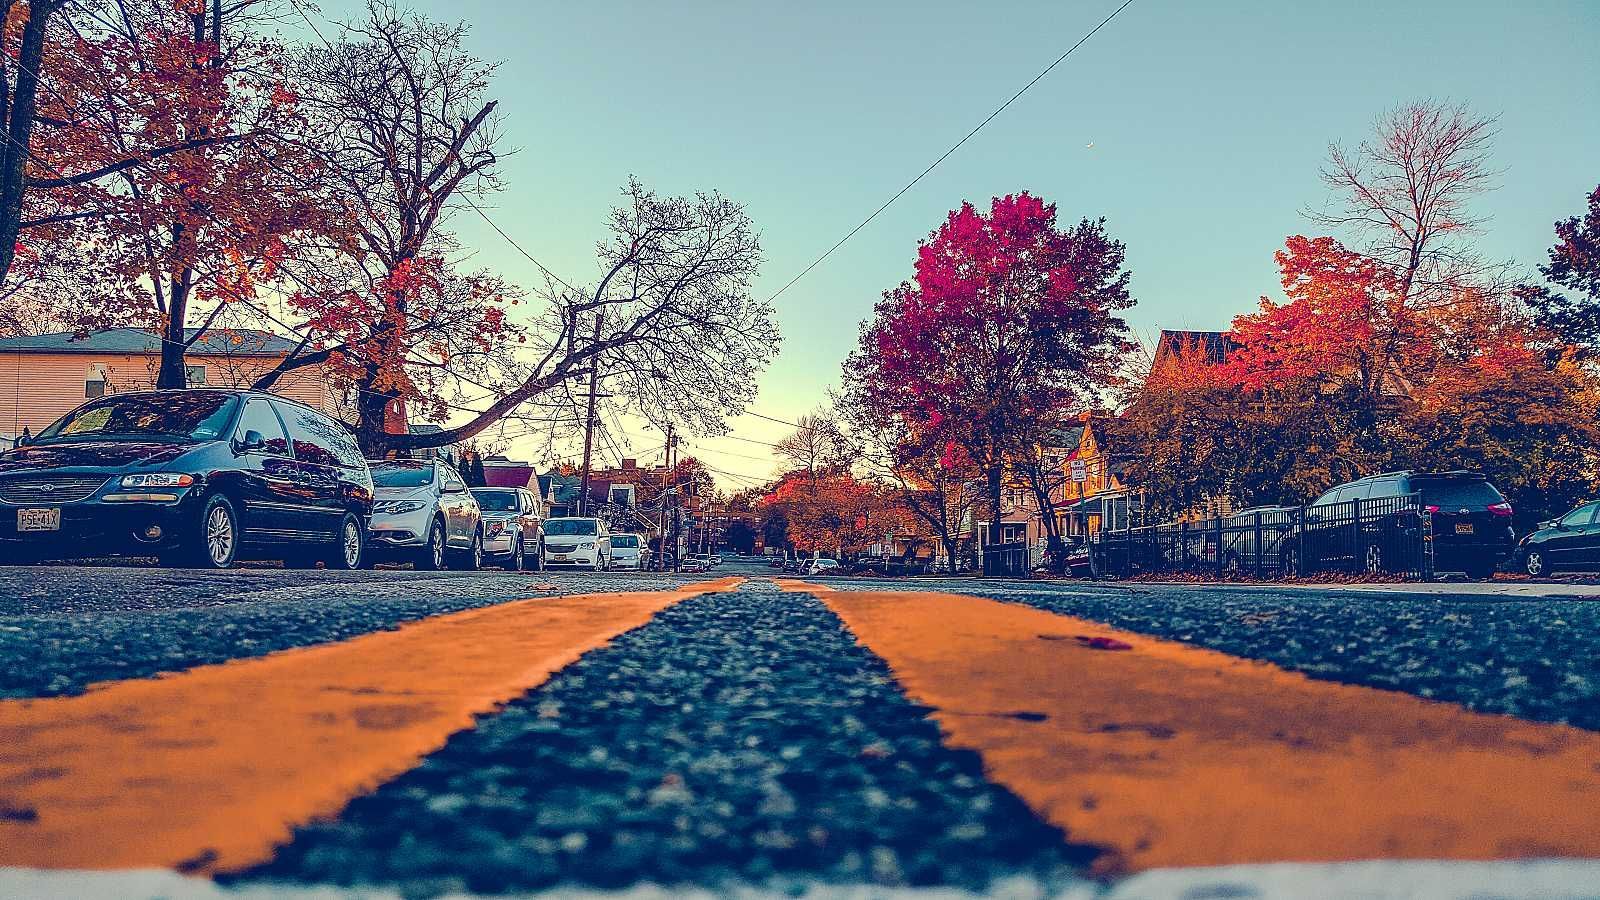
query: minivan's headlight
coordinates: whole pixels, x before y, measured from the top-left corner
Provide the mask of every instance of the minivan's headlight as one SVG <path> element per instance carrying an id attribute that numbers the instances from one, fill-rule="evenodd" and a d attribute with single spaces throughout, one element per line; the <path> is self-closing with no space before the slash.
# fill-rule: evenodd
<path id="1" fill-rule="evenodd" d="M 193 485 L 195 480 L 192 475 L 180 473 L 141 473 L 124 476 L 120 483 L 123 488 L 166 488 L 187 487 Z"/>
<path id="2" fill-rule="evenodd" d="M 374 504 L 373 513 L 392 514 L 401 514 L 413 512 L 423 509 L 427 505 L 426 501 L 414 500 L 393 500 L 389 501 L 380 501 Z"/>
<path id="3" fill-rule="evenodd" d="M 579 549 L 587 550 L 594 549 L 596 545 L 594 541 L 587 541 L 579 544 Z"/>

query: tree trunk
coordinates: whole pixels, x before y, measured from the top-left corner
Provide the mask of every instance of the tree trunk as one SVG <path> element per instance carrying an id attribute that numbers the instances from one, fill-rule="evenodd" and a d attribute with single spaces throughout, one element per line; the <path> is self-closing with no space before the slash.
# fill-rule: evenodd
<path id="1" fill-rule="evenodd" d="M 356 383 L 358 394 L 356 402 L 357 417 L 356 436 L 364 455 L 370 459 L 382 459 L 392 446 L 392 442 L 386 429 L 388 405 L 393 398 L 389 392 L 374 391 L 377 374 L 376 366 L 369 366 L 367 371 Z"/>
<path id="2" fill-rule="evenodd" d="M 6 139 L 0 151 L 0 284 L 5 283 L 14 262 L 21 221 L 23 200 L 26 187 L 26 163 L 35 122 L 39 73 L 44 63 L 45 36 L 49 19 L 63 6 L 62 0 L 36 0 L 30 5 L 29 15 L 23 30 L 14 78 L 15 90 L 9 101 L 8 118 L 4 123 Z"/>
<path id="3" fill-rule="evenodd" d="M 192 271 L 186 268 L 168 279 L 170 294 L 167 317 L 162 327 L 159 367 L 156 382 L 156 389 L 181 389 L 188 386 L 186 363 L 187 338 L 185 326 L 187 315 L 187 302 L 192 290 Z M 175 225 L 175 231 L 182 227 Z"/>

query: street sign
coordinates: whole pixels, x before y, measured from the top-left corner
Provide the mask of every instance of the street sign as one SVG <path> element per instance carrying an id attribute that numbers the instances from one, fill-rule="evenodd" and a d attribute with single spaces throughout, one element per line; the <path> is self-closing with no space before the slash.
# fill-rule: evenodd
<path id="1" fill-rule="evenodd" d="M 1075 459 L 1071 461 L 1071 477 L 1074 482 L 1081 483 L 1087 481 L 1087 472 L 1086 461 L 1079 459 Z"/>

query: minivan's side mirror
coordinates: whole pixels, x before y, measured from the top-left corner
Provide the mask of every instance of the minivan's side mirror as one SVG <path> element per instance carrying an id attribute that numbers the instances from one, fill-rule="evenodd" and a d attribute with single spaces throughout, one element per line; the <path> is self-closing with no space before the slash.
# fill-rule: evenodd
<path id="1" fill-rule="evenodd" d="M 259 431 L 251 429 L 246 431 L 241 439 L 236 442 L 236 452 L 247 452 L 258 451 L 264 449 L 266 444 L 264 436 Z"/>

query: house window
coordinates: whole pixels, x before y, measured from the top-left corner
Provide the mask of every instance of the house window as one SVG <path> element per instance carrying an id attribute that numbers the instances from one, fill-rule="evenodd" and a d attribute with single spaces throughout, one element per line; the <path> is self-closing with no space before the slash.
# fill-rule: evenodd
<path id="1" fill-rule="evenodd" d="M 186 383 L 189 387 L 204 386 L 207 384 L 206 375 L 206 369 L 204 365 L 186 365 Z"/>
<path id="2" fill-rule="evenodd" d="M 90 367 L 85 383 L 85 398 L 90 399 L 102 397 L 106 395 L 106 374 L 103 366 L 97 364 Z"/>

